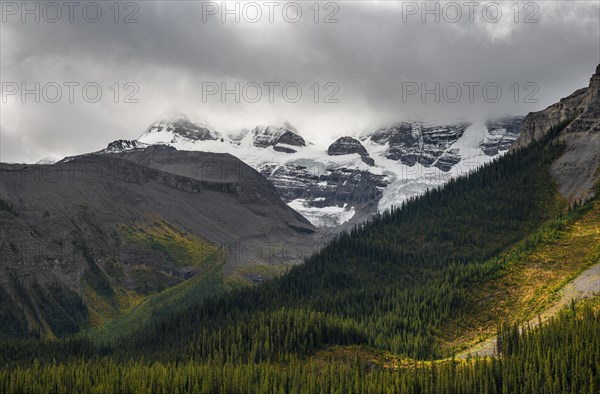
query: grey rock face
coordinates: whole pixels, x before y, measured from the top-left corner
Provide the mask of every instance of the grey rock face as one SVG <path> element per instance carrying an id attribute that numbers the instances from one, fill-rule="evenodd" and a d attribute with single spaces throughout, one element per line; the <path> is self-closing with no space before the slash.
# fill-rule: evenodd
<path id="1" fill-rule="evenodd" d="M 284 144 L 296 146 L 304 146 L 306 145 L 305 141 L 301 136 L 290 130 L 287 130 L 278 138 L 277 143 L 282 144 Z"/>
<path id="2" fill-rule="evenodd" d="M 554 126 L 570 120 L 571 122 L 565 129 L 565 133 L 574 132 L 600 132 L 600 65 L 598 65 L 595 74 L 591 77 L 589 86 L 585 88 L 579 89 L 567 97 L 541 111 L 529 113 L 525 118 L 521 130 L 521 135 L 515 147 L 524 146 L 540 138 Z"/>
<path id="3" fill-rule="evenodd" d="M 333 156 L 345 155 L 352 154 L 359 154 L 364 162 L 369 165 L 374 165 L 374 161 L 369 155 L 367 151 L 363 145 L 357 139 L 347 136 L 345 137 L 341 137 L 329 146 L 327 151 L 328 155 Z"/>
<path id="4" fill-rule="evenodd" d="M 523 122 L 523 117 L 510 117 L 508 118 L 500 119 L 486 122 L 486 125 L 489 135 L 480 145 L 480 147 L 486 155 L 491 156 L 497 155 L 500 152 L 507 151 L 518 140 L 520 133 L 520 128 Z"/>
<path id="5" fill-rule="evenodd" d="M 297 151 L 291 148 L 285 147 L 286 146 L 275 145 L 273 148 L 275 151 L 285 153 L 296 153 Z"/>
<path id="6" fill-rule="evenodd" d="M 594 75 L 591 77 L 589 86 L 586 91 L 586 96 L 584 100 L 584 105 L 585 107 L 579 116 L 570 124 L 566 127 L 566 132 L 579 132 L 584 131 L 592 133 L 596 133 L 600 132 L 600 64 L 599 64 Z"/>
<path id="7" fill-rule="evenodd" d="M 172 286 L 202 270 L 202 264 L 181 266 L 169 251 L 136 241 L 127 234 L 150 234 L 159 222 L 191 240 L 201 240 L 221 249 L 226 260 L 224 270 L 229 273 L 246 264 L 297 264 L 312 251 L 315 228 L 300 215 L 283 203 L 273 185 L 255 170 L 231 155 L 177 150 L 163 144 L 144 149 L 132 149 L 121 152 L 104 152 L 68 158 L 51 166 L 0 164 L 0 258 L 0 289 L 6 289 L 7 297 L 18 299 L 17 289 L 11 284 L 15 275 L 26 290 L 39 285 L 44 292 L 58 287 L 76 295 L 84 294 L 90 272 L 99 278 L 103 293 L 112 294 L 117 287 L 137 292 L 149 276 L 152 292 L 160 285 Z M 299 256 L 286 256 L 283 251 L 290 242 L 302 250 Z M 21 305 L 32 316 L 36 315 L 33 309 Z M 47 300 L 63 307 L 61 300 Z"/>
<path id="8" fill-rule="evenodd" d="M 282 127 L 274 126 L 269 126 L 265 127 L 259 126 L 255 127 L 252 132 L 254 137 L 253 140 L 253 145 L 260 148 L 265 148 L 282 144 L 301 147 L 306 145 L 305 141 L 295 130 L 290 124 Z"/>
<path id="9" fill-rule="evenodd" d="M 388 149 L 384 155 L 389 159 L 398 161 L 411 167 L 418 163 L 427 167 L 434 166 L 448 172 L 452 166 L 460 161 L 457 151 L 449 151 L 448 148 L 462 136 L 469 123 L 460 123 L 455 125 L 433 126 L 424 125 L 417 122 L 413 123 L 403 122 L 390 127 L 378 130 L 371 136 L 371 140 L 379 144 L 388 143 Z"/>
<path id="10" fill-rule="evenodd" d="M 525 146 L 535 140 L 539 139 L 554 126 L 571 119 L 578 117 L 586 109 L 587 87 L 576 91 L 569 96 L 560 100 L 559 103 L 554 104 L 542 111 L 527 114 L 522 124 L 520 137 L 515 145 L 515 148 Z"/>
<path id="11" fill-rule="evenodd" d="M 130 150 L 141 149 L 148 147 L 148 145 L 143 143 L 136 140 L 117 140 L 108 144 L 108 145 L 104 152 L 109 153 L 121 152 Z"/>
<path id="12" fill-rule="evenodd" d="M 458 149 L 449 149 L 442 154 L 436 161 L 435 166 L 443 171 L 447 172 L 451 170 L 453 166 L 457 164 L 461 161 L 461 157 L 459 153 Z"/>
<path id="13" fill-rule="evenodd" d="M 388 185 L 386 177 L 382 175 L 376 175 L 366 171 L 338 167 L 322 168 L 314 168 L 298 165 L 289 164 L 284 166 L 274 165 L 265 165 L 260 168 L 260 172 L 271 181 L 285 202 L 289 202 L 299 198 L 306 199 L 311 206 L 317 207 L 350 205 L 355 206 L 374 204 L 375 206 L 381 197 L 383 189 Z"/>
<path id="14" fill-rule="evenodd" d="M 564 154 L 552 164 L 550 170 L 553 177 L 557 182 L 559 186 L 559 191 L 563 197 L 572 202 L 579 201 L 585 201 L 593 196 L 592 190 L 597 182 L 600 182 L 600 133 L 581 132 L 583 133 L 571 132 L 573 133 L 566 133 L 563 138 L 566 146 Z"/>
<path id="15" fill-rule="evenodd" d="M 551 166 L 551 173 L 559 185 L 559 192 L 569 201 L 585 200 L 593 195 L 593 186 L 600 181 L 600 64 L 591 78 L 588 88 L 579 89 L 567 97 L 541 111 L 530 113 L 526 116 L 521 127 L 521 135 L 514 148 L 521 147 L 541 138 L 554 126 L 564 123 L 569 122 L 559 137 L 565 142 L 566 148 L 564 154 Z"/>

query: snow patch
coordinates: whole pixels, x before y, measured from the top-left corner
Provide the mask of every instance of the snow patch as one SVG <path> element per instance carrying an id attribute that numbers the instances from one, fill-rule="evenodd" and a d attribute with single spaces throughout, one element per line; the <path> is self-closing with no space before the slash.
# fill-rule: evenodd
<path id="1" fill-rule="evenodd" d="M 336 227 L 349 221 L 356 213 L 354 207 L 347 208 L 349 207 L 345 203 L 343 207 L 335 206 L 330 206 L 318 208 L 319 207 L 310 207 L 305 199 L 296 199 L 287 204 L 288 206 L 297 211 L 316 227 Z"/>
<path id="2" fill-rule="evenodd" d="M 55 163 L 61 159 L 59 159 L 53 156 L 47 156 L 34 163 L 34 164 L 41 165 L 50 165 Z"/>

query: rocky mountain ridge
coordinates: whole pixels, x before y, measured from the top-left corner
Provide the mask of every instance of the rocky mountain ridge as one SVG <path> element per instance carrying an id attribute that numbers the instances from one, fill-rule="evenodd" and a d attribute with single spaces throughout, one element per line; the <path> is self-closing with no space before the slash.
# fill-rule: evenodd
<path id="1" fill-rule="evenodd" d="M 139 142 L 120 142 L 101 152 L 66 158 L 53 165 L 0 164 L 0 311 L 12 310 L 15 314 L 11 319 L 17 326 L 0 327 L 0 334 L 12 328 L 20 332 L 33 332 L 42 335 L 61 335 L 75 332 L 88 324 L 96 324 L 117 316 L 134 300 L 163 290 L 204 272 L 212 264 L 222 264 L 222 277 L 251 282 L 265 280 L 262 276 L 279 272 L 287 265 L 299 264 L 323 238 L 315 239 L 315 228 L 302 216 L 282 202 L 272 184 L 259 173 L 232 155 L 179 150 L 165 145 L 142 146 Z M 116 147 L 127 148 L 118 153 Z"/>
<path id="2" fill-rule="evenodd" d="M 598 65 L 595 72 L 590 79 L 589 86 L 578 90 L 556 103 L 541 111 L 529 113 L 524 119 L 521 128 L 521 134 L 514 147 L 515 149 L 539 139 L 557 125 L 567 124 L 559 137 L 566 145 L 565 153 L 551 166 L 551 173 L 559 185 L 559 190 L 564 197 L 572 202 L 586 200 L 593 195 L 593 186 L 600 181 L 600 65 Z"/>
<path id="3" fill-rule="evenodd" d="M 368 165 L 372 166 L 376 164 L 360 141 L 354 138 L 349 136 L 339 138 L 330 145 L 327 150 L 327 154 L 330 156 L 336 156 L 352 154 L 358 154 L 364 162 Z"/>
<path id="4" fill-rule="evenodd" d="M 470 123 L 459 123 L 455 125 L 445 125 L 441 127 L 436 125 L 430 126 L 415 122 L 402 122 L 387 128 L 377 130 L 370 138 L 373 142 L 380 144 L 388 144 L 388 148 L 385 154 L 387 158 L 409 166 L 413 166 L 418 163 L 426 167 L 434 166 L 446 172 L 461 160 L 458 152 L 448 148 L 463 135 Z"/>
<path id="5" fill-rule="evenodd" d="M 361 221 L 378 211 L 382 211 L 430 188 L 441 185 L 453 177 L 463 174 L 507 151 L 518 134 L 521 117 L 512 117 L 475 125 L 465 121 L 440 123 L 424 122 L 402 122 L 354 137 L 348 135 L 338 138 L 326 147 L 319 146 L 303 136 L 294 126 L 287 122 L 278 125 L 258 126 L 231 133 L 223 133 L 201 124 L 195 125 L 187 119 L 155 122 L 135 141 L 143 146 L 155 144 L 166 144 L 181 150 L 193 150 L 228 153 L 237 157 L 257 170 L 274 184 L 283 201 L 308 218 L 318 227 L 345 227 Z"/>

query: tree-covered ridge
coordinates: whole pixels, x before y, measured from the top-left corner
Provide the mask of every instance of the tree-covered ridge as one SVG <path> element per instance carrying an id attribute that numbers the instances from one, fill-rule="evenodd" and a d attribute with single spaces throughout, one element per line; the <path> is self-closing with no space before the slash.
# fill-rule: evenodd
<path id="1" fill-rule="evenodd" d="M 593 282 L 580 276 L 594 267 L 600 265 L 600 200 L 596 199 L 572 209 L 545 223 L 518 243 L 484 263 L 489 269 L 489 274 L 470 289 L 473 301 L 468 313 L 452 317 L 444 327 L 444 343 L 459 352 L 466 348 L 475 351 L 482 350 L 481 346 L 475 344 L 496 333 L 496 324 L 500 319 L 515 322 L 537 321 L 540 313 L 544 319 L 554 314 L 574 297 L 585 295 L 594 290 Z M 600 292 L 600 282 L 596 282 L 597 291 Z M 489 342 L 480 344 L 489 349 Z M 577 286 L 572 282 L 576 280 L 581 283 Z"/>
<path id="2" fill-rule="evenodd" d="M 362 344 L 419 359 L 429 359 L 444 356 L 438 344 L 439 331 L 448 317 L 468 313 L 470 302 L 469 288 L 488 275 L 495 268 L 484 264 L 488 259 L 526 235 L 560 212 L 563 207 L 548 170 L 550 164 L 562 151 L 562 145 L 549 142 L 549 138 L 506 156 L 466 177 L 453 181 L 441 190 L 434 190 L 340 237 L 314 256 L 282 277 L 262 286 L 237 290 L 174 314 L 146 329 L 127 337 L 119 348 L 126 352 L 143 351 L 187 355 L 199 360 L 220 359 L 224 361 L 247 362 L 300 356 L 327 344 Z"/>
<path id="3" fill-rule="evenodd" d="M 156 362 L 136 360 L 119 360 L 109 357 L 101 357 L 88 360 L 74 360 L 70 362 L 41 364 L 37 361 L 29 366 L 0 370 L 0 392 L 57 393 L 82 393 L 103 392 L 126 393 L 169 392 L 236 393 L 344 393 L 355 392 L 386 393 L 563 393 L 567 392 L 595 394 L 600 385 L 600 312 L 587 307 L 577 312 L 573 308 L 542 326 L 521 332 L 510 326 L 501 327 L 502 357 L 497 358 L 427 362 L 415 362 L 395 368 L 365 362 L 358 357 L 344 361 L 329 359 L 326 366 L 317 361 L 291 358 L 285 363 L 260 362 L 244 364 L 214 360 L 207 362 Z"/>
<path id="4" fill-rule="evenodd" d="M 562 152 L 562 145 L 542 141 L 508 155 L 468 176 L 452 182 L 443 189 L 432 191 L 340 237 L 314 256 L 279 279 L 251 288 L 238 289 L 158 319 L 152 324 L 135 331 L 118 340 L 114 350 L 124 356 L 142 354 L 152 358 L 157 354 L 164 358 L 252 362 L 300 357 L 329 344 L 354 344 L 365 345 L 418 359 L 430 359 L 445 356 L 438 341 L 445 322 L 451 317 L 469 313 L 472 297 L 469 289 L 489 276 L 497 267 L 485 263 L 491 256 L 522 238 L 562 209 L 548 170 L 551 161 Z"/>
<path id="5" fill-rule="evenodd" d="M 558 195 L 547 168 L 563 149 L 562 144 L 551 141 L 558 128 L 547 139 L 507 155 L 464 178 L 452 182 L 441 190 L 434 190 L 343 235 L 305 262 L 276 280 L 249 288 L 241 288 L 188 305 L 182 310 L 157 315 L 150 323 L 105 342 L 96 337 L 46 341 L 29 340 L 0 342 L 0 391 L 113 392 L 359 392 L 440 393 L 477 392 L 482 393 L 597 392 L 600 385 L 600 311 L 573 309 L 542 326 L 520 332 L 511 325 L 500 326 L 500 358 L 457 360 L 442 344 L 449 323 L 478 313 L 479 295 L 472 290 L 503 275 L 513 259 L 537 251 L 538 246 L 562 242 L 559 233 L 580 217 L 597 224 L 597 200 L 565 213 L 566 204 Z M 378 363 L 361 355 L 380 352 L 402 362 Z M 336 356 L 359 348 L 354 358 Z M 321 359 L 332 348 L 331 358 Z"/>

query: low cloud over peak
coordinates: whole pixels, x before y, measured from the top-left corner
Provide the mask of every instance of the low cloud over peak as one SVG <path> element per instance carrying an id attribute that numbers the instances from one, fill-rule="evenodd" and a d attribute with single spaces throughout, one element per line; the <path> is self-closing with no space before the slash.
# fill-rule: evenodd
<path id="1" fill-rule="evenodd" d="M 30 2 L 26 11 L 21 2 L 2 2 L 1 64 L 3 91 L 1 114 L 1 160 L 32 162 L 47 156 L 61 156 L 96 150 L 117 138 L 137 138 L 152 121 L 174 113 L 186 113 L 191 120 L 204 121 L 220 130 L 228 131 L 287 120 L 309 137 L 332 139 L 399 120 L 429 117 L 483 117 L 504 114 L 521 114 L 541 109 L 585 85 L 600 60 L 600 5 L 596 2 L 520 2 L 516 8 L 505 2 L 499 10 L 492 2 L 481 2 L 471 10 L 463 3 L 431 2 L 426 10 L 422 2 L 329 2 L 316 7 L 311 3 L 228 2 L 157 2 L 119 3 L 118 12 L 107 3 L 82 2 L 70 12 L 59 2 L 60 18 L 56 10 L 39 2 L 39 10 Z"/>

